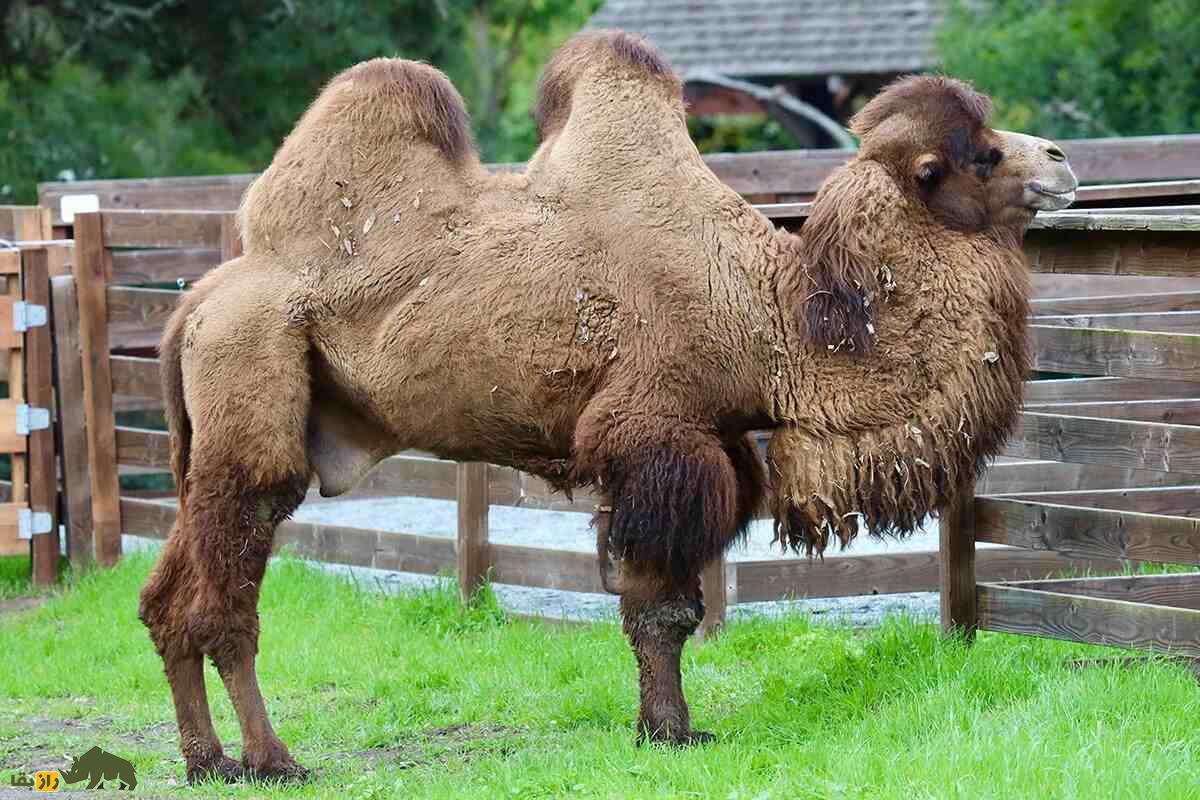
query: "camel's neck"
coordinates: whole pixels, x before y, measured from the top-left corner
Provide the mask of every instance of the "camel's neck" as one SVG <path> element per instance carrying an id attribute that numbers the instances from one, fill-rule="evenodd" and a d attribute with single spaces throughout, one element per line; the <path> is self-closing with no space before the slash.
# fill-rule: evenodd
<path id="1" fill-rule="evenodd" d="M 871 351 L 853 353 L 834 345 L 812 346 L 801 323 L 802 304 L 813 300 L 799 289 L 808 251 L 794 237 L 781 239 L 780 262 L 769 267 L 774 276 L 781 340 L 787 353 L 763 390 L 777 426 L 770 459 L 778 492 L 776 512 L 783 534 L 794 544 L 821 549 L 830 534 L 851 537 L 860 519 L 874 532 L 913 529 L 930 512 L 942 506 L 953 490 L 999 448 L 1015 419 L 1028 360 L 1025 324 L 1027 309 L 1027 267 L 1020 249 L 994 235 L 953 233 L 917 216 L 902 230 L 881 227 L 860 232 L 852 243 L 856 258 L 870 260 L 861 274 L 874 276 L 875 284 L 865 288 L 871 311 Z"/>

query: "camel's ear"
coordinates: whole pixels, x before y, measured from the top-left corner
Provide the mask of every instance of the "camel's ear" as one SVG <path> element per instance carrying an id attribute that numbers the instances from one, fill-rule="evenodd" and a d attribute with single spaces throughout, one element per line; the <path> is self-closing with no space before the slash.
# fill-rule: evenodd
<path id="1" fill-rule="evenodd" d="M 914 160 L 913 173 L 918 183 L 922 188 L 927 190 L 932 188 L 946 172 L 942 159 L 935 153 L 925 153 Z"/>
<path id="2" fill-rule="evenodd" d="M 819 348 L 863 354 L 870 351 L 873 343 L 872 304 L 878 293 L 878 270 L 867 255 L 871 250 L 862 239 L 871 235 L 871 221 L 847 210 L 852 207 L 828 196 L 815 205 L 801 232 L 801 258 L 806 279 L 799 288 L 804 294 L 800 297 L 802 321 L 808 341 Z"/>

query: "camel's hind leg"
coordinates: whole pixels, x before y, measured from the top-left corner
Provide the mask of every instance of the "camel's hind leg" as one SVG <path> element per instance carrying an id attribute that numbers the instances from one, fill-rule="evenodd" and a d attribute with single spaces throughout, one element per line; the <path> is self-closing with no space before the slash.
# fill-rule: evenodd
<path id="1" fill-rule="evenodd" d="M 258 682 L 255 666 L 259 632 L 257 603 L 276 525 L 300 503 L 309 480 L 301 464 L 291 479 L 264 485 L 249 479 L 240 467 L 231 471 L 227 463 L 211 466 L 200 450 L 194 454 L 189 512 L 196 531 L 196 548 L 201 575 L 197 595 L 190 608 L 189 633 L 202 651 L 209 656 L 221 676 L 238 717 L 242 733 L 242 765 L 251 777 L 294 781 L 306 777 L 307 771 L 295 762 L 272 728 Z"/>
<path id="2" fill-rule="evenodd" d="M 310 473 L 305 437 L 311 397 L 307 339 L 289 324 L 278 283 L 244 271 L 209 289 L 210 295 L 196 305 L 164 351 L 178 353 L 186 416 L 177 402 L 172 431 L 190 431 L 190 437 L 182 436 L 184 475 L 179 519 L 166 553 L 143 597 L 143 615 L 156 641 L 189 655 L 183 666 L 175 666 L 159 644 L 176 700 L 189 777 L 193 779 L 215 772 L 227 777 L 228 761 L 220 754 L 214 770 L 204 752 L 221 753 L 206 715 L 198 656 L 209 656 L 222 677 L 238 715 L 243 735 L 243 768 L 254 778 L 302 779 L 307 772 L 294 761 L 271 727 L 254 671 L 259 629 L 257 601 L 276 526 L 303 500 Z M 188 738 L 194 735 L 207 743 L 207 751 L 188 749 Z"/>

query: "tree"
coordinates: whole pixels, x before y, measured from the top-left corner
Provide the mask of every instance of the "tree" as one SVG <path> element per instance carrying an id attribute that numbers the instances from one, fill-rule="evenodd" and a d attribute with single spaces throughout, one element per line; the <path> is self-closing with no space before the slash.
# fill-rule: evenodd
<path id="1" fill-rule="evenodd" d="M 1200 19 L 1194 0 L 994 0 L 984 3 L 958 1 L 951 8 L 936 40 L 945 71 L 973 81 L 996 100 L 998 126 L 1037 131 L 1041 135 L 1066 138 L 1200 132 Z"/>

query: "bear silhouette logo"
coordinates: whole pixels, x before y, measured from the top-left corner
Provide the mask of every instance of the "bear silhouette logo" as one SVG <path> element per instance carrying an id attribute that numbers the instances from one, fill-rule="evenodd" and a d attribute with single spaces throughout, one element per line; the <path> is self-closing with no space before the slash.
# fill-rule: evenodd
<path id="1" fill-rule="evenodd" d="M 70 768 L 61 776 L 64 783 L 71 784 L 88 779 L 87 789 L 97 789 L 103 781 L 109 789 L 107 782 L 116 780 L 118 789 L 131 790 L 136 787 L 137 781 L 134 768 L 131 762 L 105 751 L 98 747 L 93 747 L 75 759 Z"/>

